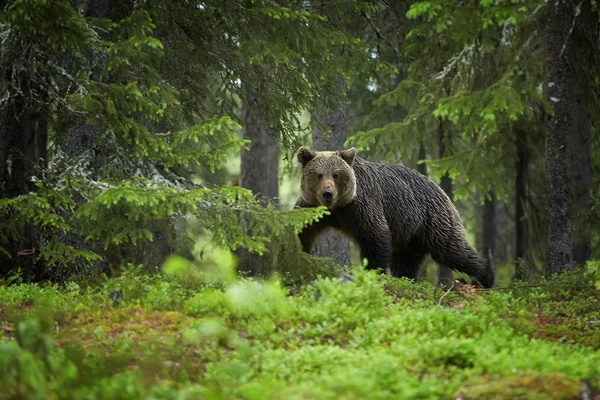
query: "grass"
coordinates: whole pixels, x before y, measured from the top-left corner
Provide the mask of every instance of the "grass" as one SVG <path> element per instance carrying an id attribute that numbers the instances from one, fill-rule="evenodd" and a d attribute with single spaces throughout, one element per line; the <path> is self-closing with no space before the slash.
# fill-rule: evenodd
<path id="1" fill-rule="evenodd" d="M 439 399 L 467 398 L 488 399 L 575 399 L 585 387 L 598 399 L 600 384 L 600 292 L 574 272 L 543 283 L 543 287 L 474 292 L 466 286 L 447 293 L 426 283 L 418 284 L 356 269 L 354 281 L 342 283 L 335 279 L 321 279 L 305 287 L 283 288 L 278 281 L 238 280 L 225 284 L 206 282 L 196 276 L 181 278 L 168 275 L 146 276 L 133 271 L 95 285 L 0 285 L 0 399 L 93 399 L 100 398 L 123 399 Z"/>

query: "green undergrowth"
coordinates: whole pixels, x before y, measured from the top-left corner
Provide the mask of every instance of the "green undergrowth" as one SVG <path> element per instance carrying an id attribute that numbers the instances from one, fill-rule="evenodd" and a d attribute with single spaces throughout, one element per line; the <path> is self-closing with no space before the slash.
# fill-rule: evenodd
<path id="1" fill-rule="evenodd" d="M 0 399 L 363 399 L 430 399 L 577 398 L 584 389 L 595 395 L 600 387 L 600 336 L 596 323 L 600 319 L 598 291 L 575 272 L 533 287 L 477 292 L 467 285 L 448 292 L 425 283 L 416 283 L 355 269 L 351 282 L 324 277 L 304 286 L 285 287 L 277 280 L 232 279 L 225 283 L 207 281 L 198 276 L 142 275 L 133 272 L 92 285 L 68 284 L 64 286 L 16 284 L 0 286 Z"/>

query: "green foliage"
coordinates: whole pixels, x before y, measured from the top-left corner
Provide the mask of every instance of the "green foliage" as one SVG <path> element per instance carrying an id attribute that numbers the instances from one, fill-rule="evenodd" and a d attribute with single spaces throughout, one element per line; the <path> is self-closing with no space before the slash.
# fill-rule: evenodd
<path id="1" fill-rule="evenodd" d="M 259 93 L 268 126 L 286 148 L 298 146 L 298 114 L 319 104 L 327 104 L 342 95 L 334 78 L 384 73 L 394 69 L 368 55 L 365 43 L 344 28 L 349 21 L 365 13 L 377 13 L 377 6 L 369 1 L 313 6 L 290 1 L 238 3 L 209 2 L 202 5 L 156 0 L 134 6 L 131 2 L 104 11 L 113 19 L 86 18 L 84 10 L 59 0 L 18 0 L 2 11 L 0 68 L 7 79 L 0 91 L 7 104 L 16 103 L 49 123 L 51 148 L 49 168 L 36 171 L 38 186 L 35 193 L 0 201 L 0 212 L 8 219 L 7 229 L 0 234 L 0 252 L 23 240 L 21 236 L 31 225 L 42 238 L 34 256 L 46 271 L 61 269 L 61 278 L 87 270 L 112 271 L 123 265 L 144 263 L 149 270 L 162 261 L 167 251 L 186 247 L 174 240 L 186 235 L 187 225 L 176 227 L 174 222 L 189 216 L 212 244 L 228 251 L 242 247 L 261 254 L 267 251 L 274 253 L 274 270 L 293 276 L 292 259 L 307 265 L 300 275 L 304 280 L 323 270 L 314 259 L 288 256 L 298 248 L 289 235 L 323 215 L 322 209 L 277 211 L 272 207 L 261 207 L 247 191 L 225 185 L 217 188 L 200 186 L 193 175 L 216 173 L 246 142 L 238 139 L 240 127 L 237 123 L 242 84 Z M 154 249 L 151 242 L 164 241 L 169 249 Z M 281 250 L 282 243 L 292 243 L 293 250 Z"/>
<path id="2" fill-rule="evenodd" d="M 0 238 L 3 242 L 18 237 L 23 221 L 28 221 L 45 230 L 52 239 L 43 244 L 37 256 L 42 258 L 51 266 L 59 264 L 65 267 L 78 256 L 89 262 L 100 258 L 97 253 L 62 245 L 57 234 L 69 232 L 72 226 L 77 226 L 80 234 L 103 243 L 105 249 L 133 246 L 138 248 L 150 245 L 153 240 L 152 231 L 167 217 L 190 214 L 194 215 L 215 245 L 232 250 L 242 247 L 261 254 L 267 249 L 266 245 L 285 232 L 291 232 L 295 236 L 304 225 L 318 219 L 327 211 L 323 208 L 301 209 L 278 211 L 272 206 L 264 207 L 255 201 L 250 191 L 238 187 L 226 186 L 215 189 L 200 188 L 193 190 L 164 186 L 154 186 L 146 179 L 116 182 L 112 185 L 100 186 L 91 191 L 89 201 L 78 207 L 64 192 L 47 188 L 38 182 L 39 191 L 13 199 L 1 199 L 0 211 L 14 216 L 7 225 Z M 69 221 L 60 211 L 75 209 Z M 271 221 L 268 226 L 263 221 Z"/>
<path id="3" fill-rule="evenodd" d="M 1 199 L 0 212 L 9 217 L 7 226 L 0 235 L 0 250 L 7 243 L 18 241 L 26 224 L 32 224 L 44 237 L 34 256 L 48 268 L 60 267 L 64 270 L 75 262 L 83 264 L 98 260 L 117 268 L 121 264 L 140 262 L 139 249 L 148 248 L 158 232 L 164 233 L 172 244 L 175 238 L 174 219 L 190 214 L 216 246 L 231 250 L 241 247 L 260 253 L 287 228 L 294 232 L 323 215 L 324 210 L 316 209 L 279 212 L 272 207 L 261 207 L 247 190 L 229 186 L 209 188 L 191 183 L 187 170 L 214 172 L 246 142 L 238 139 L 239 125 L 235 122 L 233 112 L 222 112 L 200 117 L 189 96 L 203 96 L 205 87 L 179 88 L 173 84 L 181 83 L 161 67 L 174 47 L 165 47 L 154 34 L 156 26 L 151 17 L 162 5 L 150 3 L 119 21 L 86 19 L 63 1 L 16 1 L 2 15 L 6 34 L 2 45 L 5 75 L 14 77 L 3 90 L 10 101 L 23 96 L 31 109 L 42 109 L 53 117 L 57 147 L 37 191 L 15 199 Z M 273 35 L 273 27 L 230 49 L 235 54 L 253 54 L 248 60 L 259 67 L 279 64 L 279 68 L 256 71 L 280 85 L 268 92 L 279 97 L 266 100 L 278 106 L 268 108 L 271 122 L 284 118 L 281 126 L 289 129 L 293 114 L 309 104 L 317 91 L 305 74 L 311 70 L 315 82 L 326 83 L 326 65 L 334 66 L 337 74 L 339 65 L 314 56 L 308 70 L 295 71 L 306 55 L 298 52 L 312 47 L 317 53 L 331 45 L 346 47 L 349 57 L 361 48 L 361 42 L 329 27 L 324 16 L 304 8 L 282 9 L 257 5 L 248 9 L 242 8 L 246 19 L 290 22 L 305 29 L 301 37 L 307 41 L 290 48 L 287 40 L 270 42 L 285 35 Z M 98 169 L 96 147 L 76 156 L 64 154 L 60 146 L 70 141 L 70 127 L 82 124 L 100 129 L 103 133 L 95 144 L 107 157 Z M 197 18 L 214 18 L 213 9 L 189 9 L 169 3 L 170 16 L 181 23 L 182 12 L 193 12 Z M 196 71 L 203 69 L 203 52 L 199 57 L 187 61 Z M 228 35 L 233 38 L 238 28 L 257 24 L 240 24 L 237 18 Z M 220 61 L 210 72 L 216 78 L 224 66 Z M 156 126 L 172 126 L 174 130 L 157 134 Z M 30 83 L 44 91 L 43 98 L 28 88 Z M 90 246 L 84 250 L 71 243 L 87 240 Z M 246 70 L 245 66 L 230 78 L 229 86 Z M 310 32 L 325 35 L 323 40 L 311 40 Z M 226 26 L 213 25 L 223 39 Z M 23 42 L 39 44 L 35 49 L 22 47 Z M 295 96 L 288 100 L 285 94 L 290 87 Z M 177 120 L 192 111 L 192 118 Z"/>
<path id="4" fill-rule="evenodd" d="M 576 274 L 549 280 L 545 288 L 485 292 L 472 299 L 454 291 L 445 295 L 428 284 L 418 284 L 354 268 L 354 282 L 325 278 L 299 288 L 293 296 L 277 280 L 263 281 L 243 279 L 217 284 L 206 282 L 193 284 L 181 278 L 141 275 L 130 270 L 118 278 L 106 280 L 98 286 L 40 287 L 36 285 L 0 286 L 4 302 L 0 314 L 4 337 L 0 341 L 0 378 L 3 389 L 0 398 L 145 398 L 326 398 L 454 398 L 459 396 L 544 398 L 569 398 L 580 393 L 582 381 L 590 385 L 593 394 L 600 390 L 598 341 L 587 341 L 598 336 L 591 329 L 571 344 L 554 336 L 551 329 L 563 324 L 566 331 L 579 323 L 573 315 L 597 316 L 597 304 L 585 311 L 578 307 L 591 294 Z M 551 327 L 541 316 L 550 311 L 549 303 L 559 312 L 575 313 Z M 112 305 L 108 294 L 121 287 L 124 299 L 118 306 Z M 8 321 L 5 314 L 17 315 L 25 306 L 33 311 Z"/>
<path id="5" fill-rule="evenodd" d="M 600 290 L 600 260 L 596 259 L 592 259 L 586 263 L 585 274 L 588 279 L 593 283 L 598 290 Z"/>
<path id="6" fill-rule="evenodd" d="M 537 31 L 544 3 L 536 0 L 510 2 L 472 1 L 457 8 L 452 2 L 441 0 L 412 3 L 406 15 L 411 20 L 405 42 L 401 43 L 402 56 L 400 60 L 406 65 L 405 75 L 396 87 L 382 94 L 373 102 L 377 112 L 401 109 L 400 120 L 380 122 L 380 126 L 355 133 L 348 142 L 363 150 L 382 155 L 386 160 L 411 159 L 423 143 L 433 158 L 424 161 L 428 164 L 428 174 L 437 181 L 448 172 L 453 179 L 456 199 L 465 199 L 478 190 L 486 194 L 490 184 L 494 185 L 498 199 L 505 199 L 512 190 L 511 181 L 506 179 L 506 171 L 512 171 L 514 163 L 514 129 L 525 121 L 539 121 L 542 108 L 547 106 L 541 88 L 543 68 L 541 28 Z M 452 143 L 446 143 L 446 154 L 452 154 L 437 160 L 440 128 L 447 136 L 452 136 Z"/>
<path id="7" fill-rule="evenodd" d="M 60 241 L 60 234 L 70 232 L 72 226 L 64 216 L 66 212 L 75 206 L 75 202 L 63 193 L 48 188 L 40 181 L 36 181 L 37 191 L 11 199 L 6 198 L 0 199 L 0 215 L 10 216 L 3 225 L 3 229 L 0 233 L 0 244 L 19 239 L 25 223 L 33 223 L 48 238 L 38 250 L 36 256 L 44 261 L 49 268 L 58 265 L 67 265 L 78 259 L 88 262 L 100 259 L 100 256 L 92 251 L 75 248 Z M 10 257 L 9 253 L 0 245 L 0 250 Z"/>
<path id="8" fill-rule="evenodd" d="M 271 131 L 286 150 L 295 150 L 303 144 L 298 135 L 298 130 L 303 131 L 298 115 L 305 110 L 313 111 L 321 104 L 332 105 L 343 94 L 335 82 L 339 75 L 347 81 L 353 76 L 378 76 L 394 70 L 389 65 L 371 57 L 367 51 L 368 44 L 354 34 L 347 23 L 365 15 L 375 15 L 378 11 L 376 2 L 357 0 L 309 4 L 285 0 L 241 2 L 207 1 L 202 8 L 190 3 L 178 3 L 162 0 L 154 0 L 145 3 L 157 26 L 157 35 L 163 42 L 176 45 L 166 46 L 166 58 L 161 70 L 176 87 L 182 88 L 186 111 L 185 116 L 189 120 L 215 113 L 237 114 L 239 99 L 243 97 L 244 85 L 260 96 L 263 115 Z"/>

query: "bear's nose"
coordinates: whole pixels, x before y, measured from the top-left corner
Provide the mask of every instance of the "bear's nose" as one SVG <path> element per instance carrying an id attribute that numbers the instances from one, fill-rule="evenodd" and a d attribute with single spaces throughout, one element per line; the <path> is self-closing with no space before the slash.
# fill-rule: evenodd
<path id="1" fill-rule="evenodd" d="M 331 201 L 333 197 L 333 192 L 331 190 L 327 190 L 323 192 L 323 195 L 322 195 L 325 201 Z"/>

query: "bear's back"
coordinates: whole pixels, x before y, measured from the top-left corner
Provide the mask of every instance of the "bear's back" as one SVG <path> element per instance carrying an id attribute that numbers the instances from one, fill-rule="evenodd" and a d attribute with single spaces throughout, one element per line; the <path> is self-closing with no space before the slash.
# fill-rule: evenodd
<path id="1" fill-rule="evenodd" d="M 357 185 L 355 206 L 363 209 L 370 208 L 370 213 L 383 214 L 390 227 L 394 242 L 402 243 L 417 235 L 420 231 L 436 213 L 436 209 L 444 208 L 443 204 L 450 201 L 440 187 L 419 172 L 399 164 L 375 163 L 357 157 L 353 166 Z"/>

